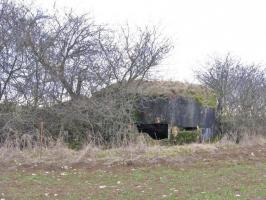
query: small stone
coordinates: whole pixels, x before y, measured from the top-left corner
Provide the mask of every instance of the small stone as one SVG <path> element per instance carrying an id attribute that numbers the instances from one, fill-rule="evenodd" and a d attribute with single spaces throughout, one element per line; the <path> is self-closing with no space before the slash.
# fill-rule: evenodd
<path id="1" fill-rule="evenodd" d="M 59 175 L 63 176 L 68 175 L 64 172 L 63 172 Z"/>
<path id="2" fill-rule="evenodd" d="M 101 189 L 107 188 L 105 187 L 107 186 L 103 185 L 98 187 Z"/>
<path id="3" fill-rule="evenodd" d="M 121 182 L 119 181 L 117 181 L 117 184 L 121 184 Z"/>

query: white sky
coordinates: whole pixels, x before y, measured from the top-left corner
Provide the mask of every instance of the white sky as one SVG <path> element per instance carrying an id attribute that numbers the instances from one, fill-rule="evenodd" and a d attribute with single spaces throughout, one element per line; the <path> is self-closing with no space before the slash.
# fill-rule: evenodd
<path id="1" fill-rule="evenodd" d="M 240 57 L 244 62 L 253 62 L 262 64 L 266 64 L 266 0 L 57 0 L 55 5 L 59 8 L 72 8 L 78 13 L 90 13 L 99 23 L 108 23 L 112 25 L 122 25 L 126 23 L 139 26 L 146 25 L 159 25 L 163 33 L 171 38 L 175 47 L 164 63 L 160 68 L 160 75 L 165 79 L 179 80 L 193 82 L 193 71 L 207 60 L 211 55 L 222 55 L 231 51 L 232 55 Z M 45 9 L 51 8 L 54 4 L 54 0 L 35 0 L 34 4 Z"/>

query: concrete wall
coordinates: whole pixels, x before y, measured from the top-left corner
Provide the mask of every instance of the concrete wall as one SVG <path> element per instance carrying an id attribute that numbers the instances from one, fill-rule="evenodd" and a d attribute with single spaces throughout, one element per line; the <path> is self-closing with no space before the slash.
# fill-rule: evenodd
<path id="1" fill-rule="evenodd" d="M 198 126 L 202 128 L 213 128 L 215 121 L 215 113 L 214 109 L 206 107 L 201 106 L 198 102 L 191 98 L 178 96 L 173 97 L 158 97 L 154 98 L 150 97 L 141 99 L 138 104 L 139 115 L 138 118 L 138 123 L 144 124 L 163 123 L 184 128 L 190 128 Z"/>

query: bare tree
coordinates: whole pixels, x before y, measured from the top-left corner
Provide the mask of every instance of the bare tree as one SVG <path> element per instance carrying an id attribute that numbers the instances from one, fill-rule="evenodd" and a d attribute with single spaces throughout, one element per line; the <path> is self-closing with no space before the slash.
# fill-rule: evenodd
<path id="1" fill-rule="evenodd" d="M 50 74 L 54 80 L 59 81 L 62 87 L 62 92 L 65 92 L 65 99 L 68 95 L 73 99 L 81 95 L 86 93 L 87 88 L 84 87 L 86 81 L 90 81 L 90 74 L 88 74 L 88 69 L 93 63 L 98 52 L 96 38 L 101 30 L 101 27 L 89 22 L 86 16 L 76 16 L 71 13 L 66 13 L 63 19 L 58 16 L 52 16 L 40 23 L 38 22 L 34 24 L 29 32 L 29 44 L 34 54 L 40 63 Z M 38 34 L 35 33 L 37 29 Z"/>
<path id="2" fill-rule="evenodd" d="M 197 78 L 201 83 L 209 88 L 214 91 L 217 97 L 217 109 L 216 107 L 217 115 L 217 127 L 219 134 L 224 134 L 225 129 L 224 131 L 223 128 L 225 127 L 221 125 L 223 118 L 223 116 L 226 115 L 227 102 L 234 89 L 236 86 L 236 82 L 237 82 L 235 78 L 236 70 L 237 69 L 239 65 L 239 61 L 234 60 L 229 54 L 224 58 L 215 58 L 209 62 L 208 61 L 207 65 L 203 71 L 198 71 L 196 74 Z"/>
<path id="3" fill-rule="evenodd" d="M 95 69 L 98 71 L 106 71 L 108 72 L 103 74 L 108 74 L 112 79 L 112 81 L 120 83 L 129 83 L 137 80 L 140 81 L 144 79 L 148 74 L 152 68 L 158 65 L 165 57 L 168 54 L 172 47 L 171 43 L 168 39 L 163 37 L 158 33 L 156 28 L 149 28 L 147 27 L 143 29 L 139 28 L 136 32 L 131 32 L 129 26 L 121 27 L 121 34 L 108 35 L 108 39 L 105 39 L 106 37 L 99 35 L 99 41 L 101 52 L 101 57 L 104 61 L 102 65 Z M 98 77 L 102 80 L 106 78 L 103 77 Z"/>
<path id="4" fill-rule="evenodd" d="M 262 121 L 265 121 L 265 108 L 266 104 L 265 99 L 265 72 L 255 65 L 245 65 L 228 54 L 223 58 L 215 58 L 207 64 L 206 68 L 202 71 L 198 71 L 196 75 L 199 81 L 206 86 L 213 90 L 217 98 L 217 132 L 222 135 L 232 133 L 236 133 L 236 139 L 238 143 L 240 136 L 240 134 L 246 131 L 249 132 L 257 132 L 256 129 L 263 129 L 263 125 Z"/>
<path id="5" fill-rule="evenodd" d="M 23 17 L 27 14 L 27 10 L 23 8 L 18 8 L 13 3 L 3 0 L 1 0 L 0 3 L 0 102 L 3 98 L 8 99 L 16 96 L 16 91 L 13 87 L 13 85 L 19 77 L 26 65 L 27 61 L 27 54 L 23 45 L 23 39 L 20 34 L 20 29 L 24 24 Z"/>
<path id="6" fill-rule="evenodd" d="M 0 105 L 0 136 L 18 135 L 20 137 L 24 134 L 38 135 L 39 124 L 44 122 L 46 133 L 55 137 L 64 132 L 68 132 L 68 136 L 71 140 L 75 138 L 83 139 L 89 135 L 109 142 L 127 135 L 130 128 L 133 123 L 134 102 L 135 102 L 134 90 L 142 80 L 147 78 L 150 70 L 156 67 L 166 56 L 172 47 L 170 41 L 158 33 L 156 28 L 139 28 L 135 31 L 130 31 L 128 26 L 121 28 L 120 32 L 96 23 L 86 15 L 76 15 L 71 11 L 62 15 L 57 13 L 50 15 L 40 10 L 33 9 L 22 4 L 17 4 L 7 0 L 0 0 L 0 103 L 5 99 L 10 100 L 11 104 L 5 103 L 4 107 Z"/>
<path id="7" fill-rule="evenodd" d="M 0 133 L 14 132 L 23 134 L 27 132 L 38 134 L 38 124 L 43 121 L 48 132 L 54 136 L 66 131 L 71 138 L 80 137 L 84 139 L 87 135 L 100 137 L 104 141 L 109 141 L 124 137 L 133 123 L 134 92 L 132 92 L 147 76 L 151 70 L 161 62 L 172 48 L 170 41 L 158 33 L 156 28 L 146 28 L 131 32 L 127 26 L 118 32 L 107 27 L 96 23 L 85 15 L 78 16 L 71 12 L 61 14 L 48 15 L 41 11 L 7 1 L 2 1 L 4 5 L 11 9 L 2 8 L 1 20 L 6 23 L 2 23 L 1 53 L 0 58 L 2 62 L 0 79 L 1 98 L 11 96 L 16 100 L 21 100 L 8 112 L 1 111 L 6 117 L 1 126 Z"/>

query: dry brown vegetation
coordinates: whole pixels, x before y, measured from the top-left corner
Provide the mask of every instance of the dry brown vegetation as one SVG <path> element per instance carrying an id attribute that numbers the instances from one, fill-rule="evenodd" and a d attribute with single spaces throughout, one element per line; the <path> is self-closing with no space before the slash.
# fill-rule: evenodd
<path id="1" fill-rule="evenodd" d="M 214 92 L 208 88 L 202 85 L 185 82 L 175 81 L 167 81 L 151 80 L 149 81 L 144 81 L 136 87 L 135 84 L 138 84 L 138 82 L 135 83 L 131 89 L 133 91 L 139 94 L 144 96 L 165 97 L 181 96 L 185 97 L 189 97 L 193 98 L 199 103 L 206 106 L 215 107 L 216 105 L 216 98 Z M 133 89 L 133 88 L 138 88 L 134 90 Z"/>
<path id="2" fill-rule="evenodd" d="M 237 156 L 236 154 L 242 150 L 246 152 L 250 151 L 249 149 L 256 151 L 257 146 L 266 146 L 266 139 L 261 136 L 245 136 L 238 145 L 224 137 L 221 141 L 216 143 L 194 144 L 190 144 L 178 146 L 166 146 L 162 145 L 157 141 L 153 141 L 140 134 L 135 141 L 131 143 L 126 143 L 118 147 L 114 147 L 110 149 L 90 143 L 84 145 L 82 149 L 77 151 L 68 148 L 62 141 L 50 142 L 49 146 L 41 147 L 37 145 L 21 149 L 7 143 L 0 148 L 0 158 L 1 164 L 12 166 L 13 164 L 14 167 L 24 165 L 29 166 L 37 163 L 46 166 L 57 166 L 81 164 L 90 167 L 96 166 L 136 165 L 156 164 L 162 162 L 172 164 L 181 162 L 196 162 L 202 158 L 202 155 L 217 156 L 226 161 L 227 157 L 222 158 L 223 155 L 231 154 Z M 242 152 L 238 155 L 241 156 Z"/>
<path id="3" fill-rule="evenodd" d="M 139 90 L 143 92 L 143 94 L 154 96 L 158 96 L 162 95 L 169 96 L 174 96 L 178 95 L 182 96 L 183 95 L 187 95 L 191 92 L 198 93 L 202 93 L 207 94 L 211 92 L 209 89 L 201 85 L 197 84 L 188 83 L 177 81 L 161 81 L 155 80 L 153 81 L 146 81 L 142 83 L 139 87 Z"/>

